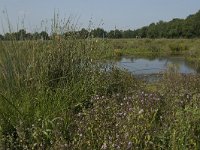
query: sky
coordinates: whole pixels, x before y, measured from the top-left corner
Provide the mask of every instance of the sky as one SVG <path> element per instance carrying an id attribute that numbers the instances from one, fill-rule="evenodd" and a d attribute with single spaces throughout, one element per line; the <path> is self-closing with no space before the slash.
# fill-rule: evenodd
<path id="1" fill-rule="evenodd" d="M 148 25 L 153 22 L 157 22 L 161 20 L 168 21 L 174 18 L 185 18 L 189 15 L 197 12 L 200 8 L 200 0 L 0 0 L 0 33 L 8 31 L 8 17 L 13 30 L 24 27 L 28 30 L 32 31 L 39 30 L 44 30 L 44 28 L 50 24 L 54 14 L 54 12 L 59 13 L 59 18 L 62 19 L 66 18 L 71 18 L 72 23 L 76 24 L 78 28 L 86 28 L 90 26 L 94 28 L 98 27 L 103 28 L 106 30 L 110 30 L 116 28 L 124 30 L 129 29 L 136 29 Z"/>

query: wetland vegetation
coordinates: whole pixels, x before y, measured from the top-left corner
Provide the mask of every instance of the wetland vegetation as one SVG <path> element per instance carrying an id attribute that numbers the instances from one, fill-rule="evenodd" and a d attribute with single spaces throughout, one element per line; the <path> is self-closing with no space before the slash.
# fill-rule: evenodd
<path id="1" fill-rule="evenodd" d="M 199 74 L 180 74 L 175 67 L 170 66 L 162 73 L 162 79 L 157 82 L 147 82 L 138 79 L 131 73 L 116 67 L 114 62 L 122 56 L 146 57 L 177 56 L 181 56 L 186 59 L 198 68 L 200 61 L 200 39 L 108 39 L 94 38 L 90 36 L 80 39 L 74 31 L 69 36 L 44 39 L 20 39 L 12 38 L 8 40 L 0 40 L 0 148 L 5 149 L 196 149 L 200 149 L 200 78 Z M 114 64 L 107 64 L 107 60 L 112 60 Z"/>
<path id="2" fill-rule="evenodd" d="M 125 71 L 120 70 L 113 66 L 108 70 L 106 65 L 100 61 L 107 59 L 110 54 L 116 55 L 116 50 L 111 50 L 108 54 L 109 46 L 108 41 L 92 39 L 79 40 L 72 37 L 66 40 L 38 41 L 0 41 L 1 50 L 0 61 L 1 66 L 0 83 L 0 112 L 0 131 L 1 147 L 13 149 L 122 149 L 199 149 L 200 123 L 200 100 L 200 79 L 199 75 L 182 75 L 172 68 L 165 72 L 161 81 L 153 83 L 147 83 L 137 79 L 131 74 Z M 140 43 L 132 45 L 138 45 L 144 47 L 153 42 L 172 43 L 171 41 L 156 40 L 122 40 L 120 49 L 123 49 L 123 42 L 129 42 Z M 183 40 L 173 40 L 173 44 L 178 43 Z M 197 40 L 185 40 L 189 43 L 199 41 Z M 184 49 L 183 54 L 190 52 Z M 187 47 L 194 46 L 194 44 L 188 44 Z M 200 49 L 194 49 L 197 54 Z M 115 46 L 119 49 L 116 43 L 111 46 Z M 118 41 L 112 40 L 112 42 L 120 43 Z M 127 54 L 122 51 L 122 54 Z M 143 46 L 141 42 L 145 43 Z"/>

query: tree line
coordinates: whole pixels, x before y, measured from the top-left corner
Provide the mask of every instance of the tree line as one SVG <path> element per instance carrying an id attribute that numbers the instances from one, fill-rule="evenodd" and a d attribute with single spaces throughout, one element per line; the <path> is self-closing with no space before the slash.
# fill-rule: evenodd
<path id="1" fill-rule="evenodd" d="M 78 38 L 86 38 L 90 37 L 99 38 L 113 38 L 117 39 L 122 38 L 199 38 L 200 36 L 200 12 L 199 10 L 196 14 L 190 15 L 185 19 L 180 19 L 176 18 L 168 22 L 160 21 L 159 22 L 150 24 L 149 26 L 145 26 L 139 29 L 135 30 L 120 30 L 118 29 L 107 31 L 101 28 L 97 28 L 92 30 L 88 30 L 84 28 L 78 31 L 70 31 L 59 35 L 60 37 L 67 38 L 72 35 L 77 37 Z M 22 29 L 17 32 L 11 33 L 7 33 L 3 35 L 0 34 L 0 40 L 9 40 L 13 39 L 18 40 L 35 40 L 40 39 L 45 40 L 49 40 L 56 37 L 58 35 L 56 34 L 49 34 L 45 31 L 32 33 L 27 33 L 25 29 Z"/>
<path id="2" fill-rule="evenodd" d="M 56 37 L 60 37 L 67 38 L 70 36 L 74 36 L 77 38 L 83 39 L 86 38 L 90 37 L 97 38 L 123 38 L 127 37 L 128 39 L 127 35 L 126 37 L 127 31 L 117 30 L 119 29 L 113 30 L 112 30 L 108 32 L 101 28 L 94 29 L 90 31 L 84 28 L 80 29 L 82 30 L 76 31 L 69 31 L 62 34 L 58 34 L 52 33 L 54 34 L 49 34 L 45 31 L 43 31 L 39 33 L 37 32 L 33 33 L 29 33 L 24 29 L 19 30 L 18 32 L 8 33 L 7 33 L 3 35 L 0 34 L 0 40 L 39 40 L 37 39 L 44 40 L 48 40 L 52 39 Z M 133 34 L 132 37 L 134 37 Z M 132 32 L 131 29 L 130 31 Z"/>
<path id="3" fill-rule="evenodd" d="M 39 32 L 41 33 L 36 32 L 34 33 L 30 33 L 26 32 L 26 30 L 24 29 L 20 29 L 22 30 L 17 31 L 19 32 L 7 33 L 3 35 L 0 34 L 0 40 L 39 40 L 37 39 L 49 40 L 50 38 L 49 34 L 45 31 Z"/>
<path id="4" fill-rule="evenodd" d="M 199 38 L 200 36 L 200 12 L 199 10 L 196 14 L 190 15 L 185 19 L 182 19 L 176 18 L 168 22 L 160 21 L 156 23 L 153 23 L 148 26 L 146 26 L 134 31 L 137 35 L 143 38 Z"/>

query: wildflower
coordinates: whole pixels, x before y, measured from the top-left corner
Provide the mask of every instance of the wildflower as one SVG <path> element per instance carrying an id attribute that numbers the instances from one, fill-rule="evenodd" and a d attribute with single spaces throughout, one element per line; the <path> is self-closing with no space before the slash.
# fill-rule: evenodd
<path id="1" fill-rule="evenodd" d="M 106 109 L 110 109 L 109 105 L 107 108 L 106 106 Z"/>
<path id="2" fill-rule="evenodd" d="M 131 143 L 129 140 L 127 149 L 131 149 L 132 147 L 132 141 Z"/>
<path id="3" fill-rule="evenodd" d="M 130 108 L 127 110 L 131 111 L 134 109 Z"/>
<path id="4" fill-rule="evenodd" d="M 81 115 L 81 113 L 77 113 L 79 114 L 76 116 L 80 117 Z"/>
<path id="5" fill-rule="evenodd" d="M 145 111 L 142 109 L 137 113 L 141 114 Z"/>
<path id="6" fill-rule="evenodd" d="M 103 144 L 101 147 L 101 149 L 107 149 L 107 145 L 108 144 L 104 143 Z"/>
<path id="7" fill-rule="evenodd" d="M 122 116 L 124 114 L 122 113 L 117 113 L 117 115 Z"/>
<path id="8" fill-rule="evenodd" d="M 127 97 L 124 97 L 123 100 L 127 100 Z"/>

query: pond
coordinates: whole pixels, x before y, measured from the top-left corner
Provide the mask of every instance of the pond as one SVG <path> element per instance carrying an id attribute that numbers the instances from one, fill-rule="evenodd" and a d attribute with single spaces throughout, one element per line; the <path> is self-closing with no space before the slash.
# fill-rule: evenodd
<path id="1" fill-rule="evenodd" d="M 158 73 L 159 74 L 166 72 L 170 65 L 175 67 L 177 72 L 185 74 L 196 74 L 198 73 L 194 66 L 193 66 L 189 63 L 182 57 L 164 57 L 156 58 L 132 57 L 121 57 L 119 61 L 118 59 L 116 65 L 120 68 L 125 69 L 130 72 L 132 73 L 136 76 L 142 77 L 151 75 L 150 81 L 151 80 L 157 80 L 159 77 Z"/>

